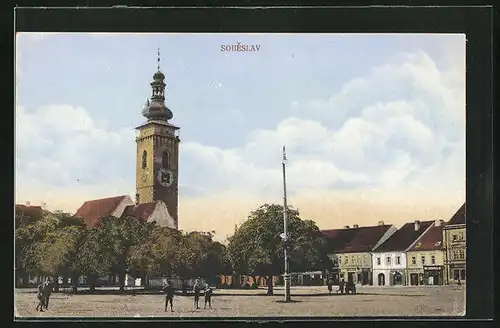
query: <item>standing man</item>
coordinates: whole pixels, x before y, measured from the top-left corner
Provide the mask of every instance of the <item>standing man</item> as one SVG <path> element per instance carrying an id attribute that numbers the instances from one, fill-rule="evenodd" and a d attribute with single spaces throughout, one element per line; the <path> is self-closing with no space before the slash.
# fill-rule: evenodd
<path id="1" fill-rule="evenodd" d="M 194 293 L 194 305 L 196 309 L 199 309 L 199 301 L 200 293 L 201 289 L 199 279 L 196 279 L 193 289 Z"/>
<path id="2" fill-rule="evenodd" d="M 211 299 L 213 291 L 212 290 L 209 286 L 205 291 L 204 297 L 205 302 L 204 306 L 205 310 L 208 302 L 209 308 L 211 308 Z"/>
<path id="3" fill-rule="evenodd" d="M 163 290 L 165 294 L 165 313 L 167 310 L 169 302 L 170 304 L 170 308 L 172 313 L 173 311 L 173 302 L 174 290 L 169 281 L 167 281 L 165 286 L 163 289 Z"/>

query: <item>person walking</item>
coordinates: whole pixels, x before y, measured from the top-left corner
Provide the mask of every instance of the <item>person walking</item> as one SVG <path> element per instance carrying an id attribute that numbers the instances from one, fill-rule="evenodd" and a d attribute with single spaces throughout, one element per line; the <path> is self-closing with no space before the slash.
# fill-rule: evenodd
<path id="1" fill-rule="evenodd" d="M 327 283 L 329 294 L 333 293 L 332 292 L 332 282 L 329 278 L 327 282 Z"/>
<path id="2" fill-rule="evenodd" d="M 167 281 L 165 286 L 164 286 L 163 290 L 165 294 L 165 312 L 166 312 L 168 308 L 168 304 L 170 303 L 170 309 L 172 313 L 173 311 L 173 302 L 174 290 L 169 281 Z"/>

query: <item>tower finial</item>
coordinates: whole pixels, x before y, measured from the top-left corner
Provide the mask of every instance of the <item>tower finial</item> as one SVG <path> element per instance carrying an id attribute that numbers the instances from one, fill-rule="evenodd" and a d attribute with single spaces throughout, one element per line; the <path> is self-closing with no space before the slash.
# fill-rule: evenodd
<path id="1" fill-rule="evenodd" d="M 157 62 L 157 68 L 159 72 L 160 68 L 160 48 L 158 48 L 158 53 L 157 53 L 158 55 L 157 60 L 158 64 Z"/>

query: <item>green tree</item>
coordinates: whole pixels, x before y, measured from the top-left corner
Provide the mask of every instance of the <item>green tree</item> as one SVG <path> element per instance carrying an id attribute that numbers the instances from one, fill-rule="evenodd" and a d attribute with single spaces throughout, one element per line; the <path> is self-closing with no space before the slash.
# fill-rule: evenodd
<path id="1" fill-rule="evenodd" d="M 176 258 L 174 270 L 180 277 L 201 276 L 212 280 L 217 274 L 226 273 L 233 270 L 228 269 L 230 266 L 227 260 L 225 247 L 221 243 L 213 241 L 213 235 L 209 232 L 192 232 L 184 234 L 180 241 Z"/>
<path id="2" fill-rule="evenodd" d="M 145 278 L 149 275 L 172 275 L 176 264 L 177 254 L 182 237 L 182 235 L 180 231 L 166 227 L 155 226 L 144 241 L 136 245 L 131 247 L 127 261 L 128 266 L 131 272 L 137 276 L 141 276 Z"/>
<path id="3" fill-rule="evenodd" d="M 272 282 L 272 276 L 284 274 L 284 243 L 280 235 L 284 232 L 283 219 L 283 206 L 274 204 L 264 204 L 250 214 L 248 218 L 235 232 L 228 240 L 228 255 L 232 266 L 236 273 L 242 274 L 267 276 L 268 286 L 268 295 L 273 295 Z M 298 211 L 289 206 L 287 211 L 288 219 L 288 253 L 290 270 L 296 272 L 312 270 L 322 270 L 328 268 L 331 264 L 327 254 L 327 243 L 325 238 L 313 221 L 300 219 Z"/>
<path id="4" fill-rule="evenodd" d="M 125 276 L 128 270 L 128 258 L 132 248 L 146 240 L 154 227 L 154 223 L 148 223 L 140 218 L 131 216 L 119 218 L 111 217 L 101 218 L 97 225 L 97 238 L 100 242 L 102 255 L 108 261 L 109 267 L 109 272 L 118 273 L 120 291 L 124 291 L 125 283 Z"/>

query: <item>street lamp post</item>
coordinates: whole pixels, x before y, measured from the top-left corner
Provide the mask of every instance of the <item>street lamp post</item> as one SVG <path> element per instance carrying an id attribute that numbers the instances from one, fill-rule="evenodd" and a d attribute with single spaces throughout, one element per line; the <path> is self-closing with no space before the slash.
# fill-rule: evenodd
<path id="1" fill-rule="evenodd" d="M 284 226 L 284 233 L 283 237 L 284 245 L 284 258 L 285 264 L 284 271 L 285 293 L 285 302 L 290 302 L 291 299 L 290 294 L 290 282 L 288 256 L 287 252 L 289 243 L 288 236 L 288 231 L 287 225 L 288 221 L 287 212 L 287 206 L 286 183 L 286 163 L 287 159 L 286 158 L 285 147 L 283 147 L 283 159 L 282 163 L 283 175 L 284 200 L 283 210 Z"/>

